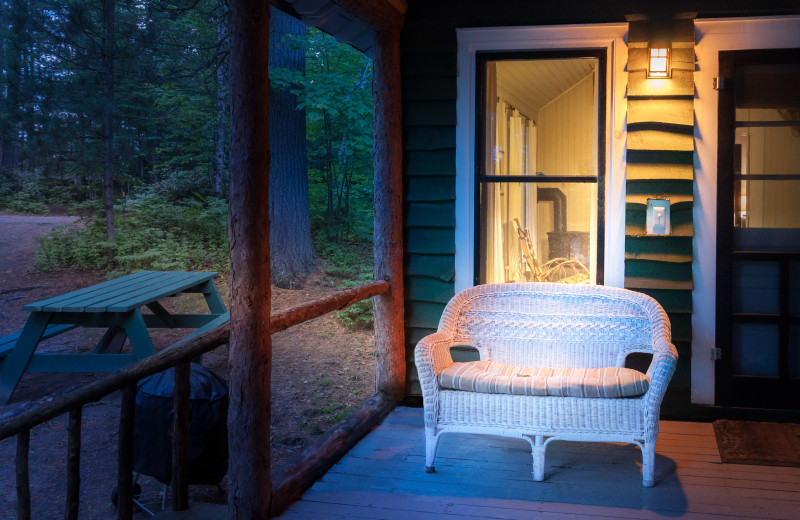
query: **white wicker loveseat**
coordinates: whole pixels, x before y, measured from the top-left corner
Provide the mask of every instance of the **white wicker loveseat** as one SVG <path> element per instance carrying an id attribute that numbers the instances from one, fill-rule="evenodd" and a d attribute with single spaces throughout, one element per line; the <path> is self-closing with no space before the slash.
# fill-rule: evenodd
<path id="1" fill-rule="evenodd" d="M 463 291 L 452 298 L 444 310 L 437 332 L 423 338 L 416 346 L 415 359 L 423 394 L 426 441 L 426 471 L 433 472 L 438 442 L 444 433 L 477 433 L 526 439 L 532 445 L 534 481 L 544 480 L 545 447 L 553 440 L 636 443 L 642 450 L 643 486 L 653 486 L 655 450 L 661 402 L 677 361 L 677 351 L 671 343 L 669 320 L 660 305 L 648 296 L 628 290 L 601 286 L 542 283 L 480 285 Z M 470 366 L 452 361 L 450 347 L 467 344 L 477 349 L 482 360 Z M 646 375 L 623 368 L 626 356 L 636 352 L 653 354 Z M 623 380 L 633 375 L 638 389 L 620 397 L 606 397 L 609 388 L 626 386 L 612 378 L 621 371 Z M 494 371 L 470 380 L 459 380 L 461 372 L 486 370 L 490 364 Z M 610 373 L 612 380 L 601 381 Z"/>

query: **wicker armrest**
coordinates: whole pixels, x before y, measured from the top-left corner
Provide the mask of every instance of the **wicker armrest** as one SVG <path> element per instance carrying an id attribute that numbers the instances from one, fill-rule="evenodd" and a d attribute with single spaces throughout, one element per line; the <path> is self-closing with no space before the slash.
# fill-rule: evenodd
<path id="1" fill-rule="evenodd" d="M 676 368 L 678 357 L 677 351 L 673 344 L 665 340 L 660 340 L 655 346 L 655 352 L 647 373 L 650 380 L 650 387 L 647 394 L 648 408 L 654 408 L 657 412 L 666 391 L 669 382 Z"/>
<path id="2" fill-rule="evenodd" d="M 453 363 L 450 351 L 450 347 L 456 344 L 452 342 L 453 336 L 445 331 L 441 331 L 429 335 L 422 338 L 418 343 L 415 350 L 415 359 L 418 370 L 420 370 L 422 364 L 431 367 L 433 377 L 435 377 L 443 370 Z"/>

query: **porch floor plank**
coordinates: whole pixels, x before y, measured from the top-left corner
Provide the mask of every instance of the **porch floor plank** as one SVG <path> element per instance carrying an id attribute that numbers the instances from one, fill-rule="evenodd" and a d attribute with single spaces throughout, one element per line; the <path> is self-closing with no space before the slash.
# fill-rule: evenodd
<path id="1" fill-rule="evenodd" d="M 282 515 L 280 519 L 391 519 L 395 518 L 434 519 L 525 519 L 560 520 L 572 517 L 581 520 L 621 518 L 646 520 L 667 517 L 717 520 L 755 518 L 779 520 L 796 518 L 800 505 L 800 468 L 721 464 L 710 423 L 662 422 L 657 448 L 654 488 L 641 487 L 641 454 L 636 446 L 612 443 L 553 442 L 548 446 L 544 482 L 531 481 L 532 459 L 527 441 L 475 435 L 446 435 L 441 440 L 434 474 L 425 473 L 422 409 L 399 407 L 393 412 Z"/>

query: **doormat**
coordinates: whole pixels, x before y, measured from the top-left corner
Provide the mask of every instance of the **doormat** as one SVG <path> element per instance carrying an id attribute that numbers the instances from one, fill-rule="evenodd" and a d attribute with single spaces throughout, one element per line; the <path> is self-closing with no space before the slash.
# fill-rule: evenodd
<path id="1" fill-rule="evenodd" d="M 788 423 L 718 420 L 713 422 L 713 426 L 721 459 L 725 463 L 800 467 L 800 425 Z"/>

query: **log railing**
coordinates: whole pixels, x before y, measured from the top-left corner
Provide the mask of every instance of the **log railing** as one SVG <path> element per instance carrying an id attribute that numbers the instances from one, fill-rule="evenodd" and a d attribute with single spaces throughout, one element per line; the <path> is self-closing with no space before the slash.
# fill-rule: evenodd
<path id="1" fill-rule="evenodd" d="M 185 341 L 44 404 L 14 414 L 0 424 L 0 440 L 16 435 L 17 519 L 28 520 L 32 517 L 28 459 L 31 428 L 66 413 L 69 413 L 68 432 L 65 519 L 77 519 L 79 510 L 81 423 L 82 407 L 118 390 L 122 390 L 118 447 L 118 500 L 117 519 L 130 520 L 133 513 L 133 488 L 132 453 L 136 381 L 175 366 L 175 387 L 174 385 L 172 501 L 174 511 L 188 508 L 188 480 L 185 472 L 188 446 L 189 364 L 191 360 L 228 342 L 231 329 L 227 323 L 210 331 Z M 294 460 L 291 465 L 273 480 L 275 501 L 272 507 L 272 514 L 279 514 L 285 507 L 391 410 L 395 402 L 390 396 L 379 392 L 365 402 L 360 409 L 334 427 Z M 360 301 L 389 291 L 389 282 L 381 279 L 275 313 L 271 318 L 270 325 L 272 334 Z"/>

